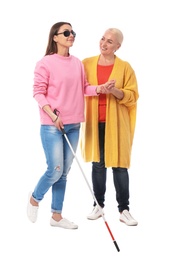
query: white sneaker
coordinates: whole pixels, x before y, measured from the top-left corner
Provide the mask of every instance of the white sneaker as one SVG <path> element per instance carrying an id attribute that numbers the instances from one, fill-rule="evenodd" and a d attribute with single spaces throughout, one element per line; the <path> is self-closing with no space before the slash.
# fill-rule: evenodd
<path id="1" fill-rule="evenodd" d="M 59 221 L 55 221 L 52 217 L 50 220 L 50 225 L 54 227 L 59 227 L 67 229 L 77 229 L 78 227 L 78 225 L 74 224 L 76 223 L 71 222 L 68 220 L 64 218 Z"/>
<path id="2" fill-rule="evenodd" d="M 97 205 L 96 205 L 92 211 L 87 217 L 87 219 L 91 220 L 95 220 L 101 217 L 102 217 L 101 211 L 99 209 Z M 104 216 L 104 213 L 102 209 L 102 207 L 100 207 L 102 211 L 102 212 Z"/>
<path id="3" fill-rule="evenodd" d="M 38 206 L 34 206 L 30 203 L 30 199 L 32 195 L 32 192 L 30 192 L 28 198 L 27 213 L 27 215 L 30 221 L 34 223 L 35 223 L 37 219 L 38 209 L 39 207 Z"/>
<path id="4" fill-rule="evenodd" d="M 124 210 L 120 215 L 120 219 L 119 220 L 129 226 L 134 226 L 138 225 L 138 223 L 131 215 L 128 210 Z"/>

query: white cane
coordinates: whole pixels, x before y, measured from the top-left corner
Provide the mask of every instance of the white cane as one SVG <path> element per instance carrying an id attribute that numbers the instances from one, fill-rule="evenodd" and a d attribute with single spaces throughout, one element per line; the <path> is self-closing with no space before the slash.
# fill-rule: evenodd
<path id="1" fill-rule="evenodd" d="M 87 179 L 80 164 L 74 151 L 66 134 L 64 129 L 61 129 L 62 132 L 72 152 L 77 162 L 80 169 L 87 184 L 95 202 L 96 202 L 96 204 L 100 212 L 106 226 L 109 232 L 115 246 L 118 252 L 120 251 L 120 250 L 114 237 L 112 233 L 106 220 L 104 216 L 104 214 L 102 210 L 97 201 L 96 197 L 95 197 L 93 192 Z"/>

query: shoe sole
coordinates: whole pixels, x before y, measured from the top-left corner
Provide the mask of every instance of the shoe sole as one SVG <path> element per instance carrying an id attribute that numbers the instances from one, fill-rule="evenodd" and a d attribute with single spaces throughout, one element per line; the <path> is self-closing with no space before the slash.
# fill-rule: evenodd
<path id="1" fill-rule="evenodd" d="M 102 217 L 102 215 L 99 216 L 95 218 L 93 218 L 87 217 L 88 220 L 96 220 Z"/>
<path id="2" fill-rule="evenodd" d="M 72 228 L 60 226 L 54 225 L 49 224 L 53 227 L 60 228 L 73 230 L 76 229 L 78 229 L 78 227 L 72 227 Z"/>
<path id="3" fill-rule="evenodd" d="M 119 221 L 127 225 L 128 226 L 137 226 L 139 224 L 137 223 L 133 224 L 129 224 L 122 220 Z"/>

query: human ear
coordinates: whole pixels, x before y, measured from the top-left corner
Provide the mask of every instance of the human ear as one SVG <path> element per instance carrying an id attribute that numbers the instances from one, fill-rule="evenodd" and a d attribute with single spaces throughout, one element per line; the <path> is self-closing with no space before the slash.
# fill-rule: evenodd
<path id="1" fill-rule="evenodd" d="M 57 35 L 54 35 L 53 39 L 56 43 L 57 41 Z"/>
<path id="2" fill-rule="evenodd" d="M 122 44 L 118 43 L 116 51 L 117 50 L 122 46 L 120 45 Z"/>

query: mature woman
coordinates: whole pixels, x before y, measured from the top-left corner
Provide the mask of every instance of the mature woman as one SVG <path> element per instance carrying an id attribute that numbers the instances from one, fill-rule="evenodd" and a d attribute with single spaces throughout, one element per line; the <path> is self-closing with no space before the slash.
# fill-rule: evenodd
<path id="1" fill-rule="evenodd" d="M 123 39 L 123 34 L 119 29 L 113 28 L 108 28 L 105 32 L 100 41 L 100 55 L 84 59 L 83 62 L 87 78 L 90 84 L 103 84 L 106 80 L 115 79 L 115 86 L 109 90 L 107 95 L 101 94 L 95 97 L 86 97 L 85 116 L 85 123 L 82 124 L 81 141 L 81 148 L 83 157 L 86 162 L 92 162 L 92 181 L 94 194 L 100 206 L 104 208 L 106 185 L 106 174 L 108 166 L 112 168 L 114 185 L 116 192 L 116 199 L 118 203 L 118 209 L 120 213 L 120 220 L 128 225 L 137 225 L 138 223 L 131 215 L 129 211 L 129 182 L 128 169 L 130 166 L 131 152 L 134 134 L 136 118 L 136 110 L 138 97 L 139 97 L 135 72 L 129 63 L 120 59 L 115 53 L 121 46 Z M 94 203 L 94 207 L 88 218 L 93 220 L 100 217 L 102 211 L 99 210 L 95 202 Z"/>

